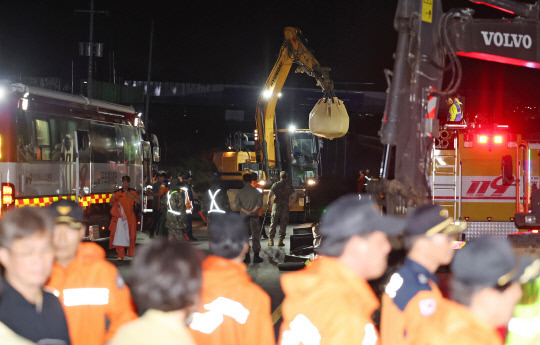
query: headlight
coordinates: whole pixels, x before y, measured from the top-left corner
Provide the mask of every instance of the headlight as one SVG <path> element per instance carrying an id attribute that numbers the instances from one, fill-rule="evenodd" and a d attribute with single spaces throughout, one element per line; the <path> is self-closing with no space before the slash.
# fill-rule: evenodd
<path id="1" fill-rule="evenodd" d="M 259 186 L 264 187 L 266 185 L 266 181 L 262 180 L 258 182 Z"/>
<path id="2" fill-rule="evenodd" d="M 316 180 L 312 179 L 308 179 L 307 182 L 308 185 L 311 186 L 315 185 L 317 182 Z"/>

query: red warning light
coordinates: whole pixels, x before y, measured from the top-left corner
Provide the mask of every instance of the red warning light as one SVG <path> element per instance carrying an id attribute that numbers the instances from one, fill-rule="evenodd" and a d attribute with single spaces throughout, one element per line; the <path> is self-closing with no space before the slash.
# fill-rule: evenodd
<path id="1" fill-rule="evenodd" d="M 494 136 L 494 143 L 497 144 L 501 144 L 503 141 L 503 137 L 501 135 L 498 135 Z"/>
<path id="2" fill-rule="evenodd" d="M 478 142 L 482 144 L 484 144 L 488 142 L 488 138 L 487 135 L 480 135 L 478 138 Z"/>

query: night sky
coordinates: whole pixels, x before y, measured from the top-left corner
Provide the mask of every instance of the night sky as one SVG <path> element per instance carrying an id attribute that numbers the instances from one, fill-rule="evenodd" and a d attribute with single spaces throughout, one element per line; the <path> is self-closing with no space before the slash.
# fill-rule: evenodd
<path id="1" fill-rule="evenodd" d="M 95 60 L 94 80 L 112 82 L 114 62 L 117 82 L 147 79 L 151 18 L 154 22 L 152 80 L 189 83 L 212 83 L 262 86 L 276 60 L 283 38 L 282 30 L 286 25 L 300 28 L 320 63 L 332 68 L 331 77 L 336 83 L 336 90 L 348 88 L 359 90 L 384 92 L 387 88 L 383 69 L 393 69 L 393 55 L 398 37 L 392 25 L 398 0 L 316 1 L 160 1 L 95 0 L 95 10 L 108 11 L 108 15 L 96 13 L 94 24 L 94 42 L 104 42 L 104 56 Z M 90 9 L 90 1 L 15 0 L 4 1 L 0 7 L 0 77 L 15 80 L 20 76 L 60 77 L 66 85 L 71 79 L 73 62 L 75 83 L 87 77 L 87 57 L 78 57 L 78 42 L 87 41 L 89 33 L 89 14 L 74 11 Z M 239 123 L 225 123 L 223 108 L 204 106 L 155 105 L 150 106 L 149 130 L 158 135 L 168 169 L 186 161 L 187 157 L 210 156 L 223 143 L 225 136 L 233 130 L 251 131 L 254 124 L 244 123 L 244 128 L 232 128 Z M 540 71 L 465 58 L 461 58 L 463 73 L 460 95 L 470 95 L 465 101 L 465 111 L 488 112 L 508 124 L 507 115 L 519 100 L 520 106 L 535 105 L 540 119 Z M 370 168 L 377 172 L 382 148 L 376 141 L 382 114 L 363 114 L 349 112 L 351 124 L 347 147 L 342 139 L 326 146 L 326 151 L 348 153 L 330 164 L 334 174 L 343 170 L 353 188 L 358 169 Z M 474 8 L 476 18 L 502 18 L 505 13 L 464 0 L 443 0 L 443 10 L 462 7 Z M 284 87 L 300 87 L 317 88 L 312 77 L 290 75 Z M 280 115 L 281 122 L 295 119 Z M 441 104 L 440 117 L 448 110 Z M 253 101 L 253 109 L 246 112 L 253 115 L 255 106 Z M 526 121 L 514 121 L 528 126 Z M 209 120 L 214 126 L 205 125 Z"/>
<path id="2" fill-rule="evenodd" d="M 95 0 L 95 10 L 109 10 L 108 15 L 96 13 L 94 25 L 94 40 L 105 44 L 104 56 L 96 61 L 96 80 L 111 81 L 112 52 L 119 80 L 146 80 L 151 17 L 155 23 L 152 80 L 164 81 L 263 85 L 282 42 L 282 28 L 288 25 L 301 28 L 320 62 L 333 68 L 331 75 L 336 82 L 362 83 L 365 90 L 383 91 L 387 88 L 383 73 L 383 68 L 392 68 L 397 35 L 393 28 L 393 19 L 397 1 L 388 0 L 336 1 L 222 1 L 218 2 L 198 1 L 111 1 Z M 71 78 L 71 64 L 73 60 L 76 79 L 85 77 L 87 58 L 78 56 L 78 42 L 88 40 L 89 14 L 75 13 L 76 9 L 89 9 L 91 1 L 38 1 L 18 0 L 3 2 L 0 13 L 0 75 L 29 75 Z M 531 70 L 488 63 L 478 63 L 464 58 L 465 83 L 482 87 L 488 77 L 502 78 L 510 91 L 525 84 L 524 90 L 538 89 L 539 72 Z M 502 17 L 504 13 L 463 0 L 444 0 L 444 10 L 454 7 L 471 7 L 482 17 Z M 298 78 L 290 82 L 314 87 L 311 78 Z M 472 72 L 480 78 L 468 79 Z"/>

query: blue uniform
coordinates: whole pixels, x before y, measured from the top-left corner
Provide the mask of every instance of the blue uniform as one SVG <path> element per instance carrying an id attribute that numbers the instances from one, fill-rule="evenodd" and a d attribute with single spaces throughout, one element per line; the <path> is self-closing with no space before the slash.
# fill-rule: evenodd
<path id="1" fill-rule="evenodd" d="M 391 344 L 396 345 L 405 344 L 408 333 L 415 332 L 421 325 L 423 319 L 431 315 L 436 311 L 438 302 L 443 297 L 437 285 L 437 278 L 423 266 L 407 257 L 404 264 L 391 278 L 382 297 L 381 328 L 381 335 L 382 345 Z"/>

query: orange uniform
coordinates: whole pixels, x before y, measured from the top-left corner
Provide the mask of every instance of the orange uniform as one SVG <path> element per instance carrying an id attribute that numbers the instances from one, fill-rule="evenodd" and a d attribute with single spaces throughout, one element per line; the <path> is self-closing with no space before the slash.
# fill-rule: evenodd
<path id="1" fill-rule="evenodd" d="M 437 285 L 437 278 L 422 266 L 411 259 L 407 258 L 403 266 L 395 273 L 391 277 L 385 292 L 382 296 L 381 325 L 380 329 L 382 345 L 400 345 L 408 343 L 408 338 L 424 326 L 425 320 L 437 312 L 437 307 L 443 297 Z"/>
<path id="2" fill-rule="evenodd" d="M 122 206 L 126 215 L 129 227 L 130 246 L 128 247 L 127 256 L 134 256 L 135 252 L 136 238 L 136 218 L 134 213 L 133 208 L 135 201 L 133 198 L 127 196 L 128 193 L 132 194 L 137 197 L 139 197 L 137 193 L 134 189 L 130 188 L 126 193 L 121 189 L 115 192 L 111 198 L 111 202 L 119 202 Z M 113 216 L 109 228 L 111 232 L 109 248 L 114 248 L 113 241 L 116 229 L 118 218 Z M 116 247 L 118 257 L 124 258 L 124 247 Z"/>
<path id="3" fill-rule="evenodd" d="M 300 271 L 283 275 L 281 281 L 285 297 L 282 307 L 283 322 L 281 327 L 279 344 L 318 344 L 322 345 L 339 344 L 361 344 L 366 345 L 379 344 L 379 337 L 371 319 L 371 315 L 379 306 L 378 300 L 368 283 L 357 276 L 354 272 L 334 258 L 323 256 L 314 261 L 311 265 Z"/>
<path id="4" fill-rule="evenodd" d="M 269 295 L 252 281 L 246 270 L 246 265 L 214 255 L 210 255 L 202 262 L 203 275 L 202 298 L 200 312 L 195 314 L 189 328 L 194 340 L 198 344 L 212 345 L 225 344 L 231 345 L 250 344 L 273 345 L 275 340 L 271 314 L 271 307 Z"/>
<path id="5" fill-rule="evenodd" d="M 105 251 L 95 243 L 81 243 L 78 249 L 76 258 L 66 268 L 55 262 L 49 281 L 45 284 L 49 289 L 54 289 L 63 304 L 71 340 L 73 345 L 102 345 L 111 338 L 119 327 L 125 323 L 137 318 L 131 298 L 130 292 L 115 266 L 105 260 Z"/>
<path id="6" fill-rule="evenodd" d="M 408 340 L 409 344 L 422 345 L 451 345 L 455 344 L 466 345 L 502 345 L 503 341 L 497 330 L 477 318 L 465 307 L 452 301 L 444 299 L 438 306 L 438 312 L 428 319 L 420 331 Z"/>

